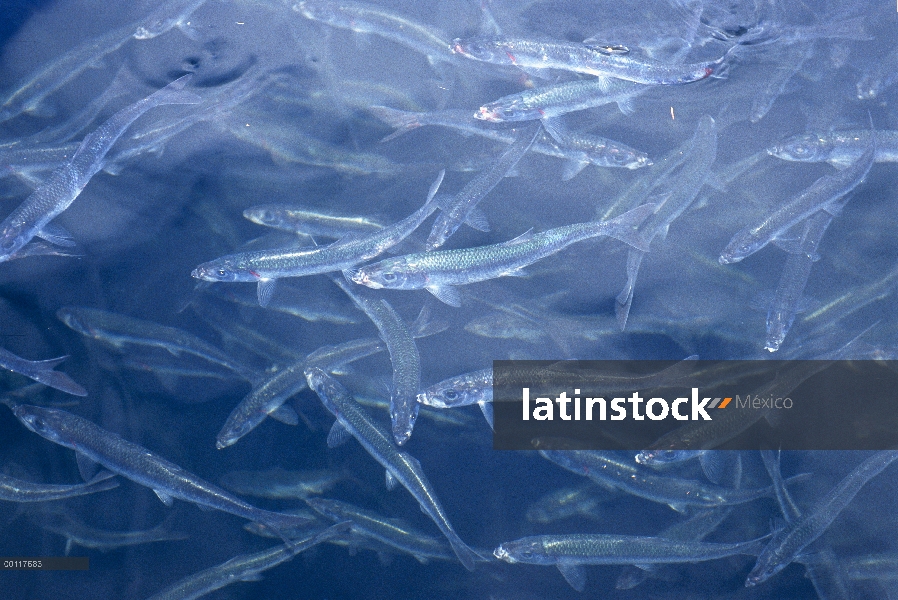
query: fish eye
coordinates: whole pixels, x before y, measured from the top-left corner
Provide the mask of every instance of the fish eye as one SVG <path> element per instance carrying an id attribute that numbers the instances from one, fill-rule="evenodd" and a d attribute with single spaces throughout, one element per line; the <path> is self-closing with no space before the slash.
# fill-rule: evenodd
<path id="1" fill-rule="evenodd" d="M 457 398 L 458 396 L 457 392 L 455 390 L 449 389 L 451 390 L 446 390 L 444 393 L 445 398 L 449 400 L 453 400 Z"/>
<path id="2" fill-rule="evenodd" d="M 223 277 L 226 276 L 227 273 L 225 269 L 219 269 L 218 271 L 218 275 Z"/>
<path id="3" fill-rule="evenodd" d="M 624 164 L 629 162 L 628 158 L 625 154 L 621 153 L 612 153 L 612 159 L 615 163 L 620 164 Z"/>
<path id="4" fill-rule="evenodd" d="M 389 282 L 395 281 L 396 277 L 395 273 L 389 272 L 384 272 L 382 275 L 383 280 Z"/>

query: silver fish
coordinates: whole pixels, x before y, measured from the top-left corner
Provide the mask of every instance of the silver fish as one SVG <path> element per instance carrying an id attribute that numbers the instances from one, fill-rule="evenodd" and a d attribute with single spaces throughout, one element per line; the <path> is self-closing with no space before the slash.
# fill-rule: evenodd
<path id="1" fill-rule="evenodd" d="M 0 500 L 15 502 L 40 502 L 60 500 L 113 489 L 119 486 L 118 481 L 111 479 L 115 474 L 106 471 L 100 473 L 89 481 L 85 483 L 70 485 L 41 484 L 25 481 L 2 474 L 0 474 Z"/>
<path id="2" fill-rule="evenodd" d="M 111 471 L 139 484 L 151 488 L 166 505 L 171 505 L 175 498 L 230 513 L 264 525 L 276 532 L 308 523 L 307 519 L 259 509 L 233 496 L 176 465 L 154 454 L 147 449 L 99 427 L 90 421 L 62 410 L 20 404 L 13 408 L 14 414 L 28 429 L 52 442 L 76 451 L 80 461 L 98 463 Z"/>
<path id="3" fill-rule="evenodd" d="M 464 39 L 456 38 L 452 43 L 452 49 L 456 53 L 474 60 L 501 65 L 512 65 L 525 69 L 554 69 L 605 77 L 611 77 L 648 85 L 671 85 L 688 83 L 701 80 L 711 76 L 724 77 L 728 64 L 728 53 L 716 60 L 690 64 L 674 64 L 652 61 L 641 61 L 626 53 L 608 53 L 599 48 L 573 42 L 494 38 Z"/>
<path id="4" fill-rule="evenodd" d="M 385 260 L 349 271 L 351 278 L 356 283 L 377 289 L 425 289 L 445 303 L 454 306 L 460 306 L 460 299 L 455 287 L 504 276 L 522 276 L 524 267 L 559 252 L 574 243 L 601 236 L 609 236 L 642 248 L 646 247 L 637 237 L 635 228 L 655 211 L 655 204 L 645 204 L 611 220 L 579 223 L 552 229 L 536 234 L 529 232 L 506 242 L 487 246 L 413 254 Z"/>
<path id="5" fill-rule="evenodd" d="M 258 282 L 258 297 L 261 305 L 267 305 L 273 291 L 273 283 L 278 278 L 320 274 L 348 269 L 374 257 L 400 242 L 413 232 L 437 207 L 433 199 L 445 173 L 441 172 L 431 188 L 424 206 L 405 219 L 372 233 L 346 237 L 328 246 L 296 249 L 264 250 L 228 255 L 198 266 L 191 274 L 195 278 L 207 281 Z"/>
<path id="6" fill-rule="evenodd" d="M 474 563 L 481 558 L 460 539 L 450 524 L 441 505 L 438 500 L 417 459 L 399 449 L 388 432 L 380 427 L 353 399 L 342 385 L 320 369 L 312 368 L 307 373 L 309 387 L 316 392 L 324 405 L 337 419 L 329 437 L 329 444 L 337 443 L 349 433 L 358 441 L 372 457 L 380 463 L 396 481 L 404 486 L 418 502 L 421 508 L 436 524 L 447 538 L 455 554 L 468 570 L 474 570 Z"/>
<path id="7" fill-rule="evenodd" d="M 745 586 L 750 587 L 760 584 L 779 572 L 797 558 L 801 551 L 823 534 L 829 526 L 869 480 L 880 473 L 898 458 L 898 452 L 891 450 L 876 453 L 867 459 L 837 485 L 800 519 L 776 532 L 761 552 L 756 564 L 749 574 Z"/>
<path id="8" fill-rule="evenodd" d="M 118 348 L 127 345 L 154 347 L 160 348 L 175 356 L 183 353 L 190 354 L 220 365 L 236 373 L 252 383 L 258 379 L 257 373 L 230 358 L 219 350 L 194 335 L 180 329 L 102 310 L 83 307 L 62 307 L 57 312 L 57 317 L 70 328 L 81 334 Z"/>
<path id="9" fill-rule="evenodd" d="M 155 107 L 168 104 L 195 104 L 200 102 L 199 96 L 183 89 L 193 75 L 185 75 L 145 98 L 121 110 L 95 130 L 86 136 L 70 161 L 58 169 L 0 224 L 0 262 L 7 260 L 37 235 L 59 244 L 58 235 L 44 230 L 52 220 L 70 206 L 95 174 L 101 170 L 106 155 L 116 141 L 135 120 L 147 111 Z"/>
<path id="10" fill-rule="evenodd" d="M 749 225 L 734 236 L 719 257 L 720 264 L 730 264 L 740 261 L 761 249 L 798 223 L 820 210 L 836 211 L 835 206 L 839 200 L 859 185 L 864 179 L 874 163 L 876 143 L 872 137 L 866 151 L 849 167 L 835 174 L 823 176 L 800 194 L 756 224 Z"/>
<path id="11" fill-rule="evenodd" d="M 149 600 L 193 600 L 238 581 L 250 581 L 259 579 L 259 574 L 291 559 L 300 552 L 344 534 L 349 525 L 341 523 L 324 530 L 308 534 L 285 545 L 281 544 L 259 552 L 237 556 L 226 562 L 191 575 L 152 596 Z"/>
<path id="12" fill-rule="evenodd" d="M 387 348 L 393 368 L 392 386 L 390 392 L 390 412 L 393 435 L 398 445 L 403 445 L 411 436 L 418 414 L 419 406 L 416 397 L 420 389 L 420 379 L 421 367 L 420 355 L 410 329 L 386 300 L 373 298 L 352 289 L 346 282 L 334 277 L 334 281 L 356 304 L 371 320 Z"/>

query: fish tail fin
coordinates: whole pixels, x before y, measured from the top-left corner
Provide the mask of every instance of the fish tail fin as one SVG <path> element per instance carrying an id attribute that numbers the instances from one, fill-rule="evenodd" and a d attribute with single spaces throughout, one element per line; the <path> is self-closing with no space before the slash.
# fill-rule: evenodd
<path id="1" fill-rule="evenodd" d="M 641 205 L 613 219 L 604 222 L 606 229 L 604 234 L 619 240 L 643 252 L 648 252 L 651 240 L 646 238 L 638 229 L 642 222 L 657 210 L 658 205 L 649 203 Z"/>
<path id="2" fill-rule="evenodd" d="M 452 536 L 447 538 L 457 557 L 467 570 L 473 571 L 477 560 L 482 560 L 481 556 L 475 552 L 460 539 L 456 536 Z"/>
<path id="3" fill-rule="evenodd" d="M 392 133 L 380 140 L 382 143 L 393 139 L 421 126 L 417 114 L 410 112 L 395 109 L 383 106 L 375 105 L 368 109 L 374 116 L 388 125 L 397 129 Z"/>
<path id="4" fill-rule="evenodd" d="M 74 395 L 82 397 L 87 396 L 87 391 L 80 385 L 73 380 L 65 373 L 53 370 L 53 368 L 68 357 L 64 356 L 62 357 L 40 361 L 30 361 L 35 370 L 34 372 L 26 375 L 32 379 L 55 389 Z"/>

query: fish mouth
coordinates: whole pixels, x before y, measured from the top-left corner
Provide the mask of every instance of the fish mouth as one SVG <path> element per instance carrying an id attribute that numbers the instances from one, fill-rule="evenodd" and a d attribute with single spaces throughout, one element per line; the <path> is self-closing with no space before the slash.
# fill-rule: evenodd
<path id="1" fill-rule="evenodd" d="M 501 120 L 497 111 L 492 110 L 485 106 L 481 106 L 478 110 L 474 115 L 475 119 L 491 122 L 500 122 Z"/>
<path id="2" fill-rule="evenodd" d="M 500 545 L 500 546 L 495 549 L 493 553 L 494 557 L 500 560 L 510 563 L 515 563 L 516 561 L 512 558 L 504 547 Z"/>
<path id="3" fill-rule="evenodd" d="M 370 279 L 370 277 L 364 272 L 360 270 L 349 271 L 349 279 L 356 284 L 363 285 L 373 289 L 380 289 L 384 287 L 382 285 Z"/>

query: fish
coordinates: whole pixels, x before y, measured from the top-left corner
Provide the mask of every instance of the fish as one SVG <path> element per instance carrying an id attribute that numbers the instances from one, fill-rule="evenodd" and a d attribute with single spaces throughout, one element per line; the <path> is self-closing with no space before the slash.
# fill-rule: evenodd
<path id="1" fill-rule="evenodd" d="M 0 500 L 25 503 L 55 501 L 105 491 L 116 488 L 119 484 L 117 480 L 112 479 L 115 475 L 107 471 L 99 473 L 89 481 L 80 484 L 66 485 L 33 483 L 12 477 L 4 474 L 0 474 Z"/>
<path id="2" fill-rule="evenodd" d="M 102 428 L 83 418 L 63 410 L 19 404 L 13 408 L 13 413 L 29 430 L 54 443 L 76 451 L 79 458 L 79 465 L 85 472 L 94 463 L 98 463 L 110 471 L 134 482 L 152 489 L 162 502 L 169 506 L 177 499 L 229 513 L 265 525 L 275 532 L 307 523 L 307 519 L 259 509 L 233 496 L 143 447 Z"/>
<path id="3" fill-rule="evenodd" d="M 238 494 L 271 499 L 303 499 L 313 495 L 318 495 L 328 492 L 338 483 L 348 477 L 345 472 L 330 470 L 290 471 L 275 467 L 262 471 L 235 471 L 227 473 L 221 478 L 220 483 L 226 488 Z"/>
<path id="4" fill-rule="evenodd" d="M 611 565 L 692 563 L 718 559 L 736 555 L 758 553 L 763 538 L 744 542 L 728 543 L 694 542 L 657 537 L 604 534 L 571 534 L 532 536 L 501 544 L 493 551 L 496 558 L 505 562 L 556 566 L 573 588 L 582 592 L 585 588 L 585 574 L 582 569 L 582 565 Z"/>
<path id="5" fill-rule="evenodd" d="M 65 234 L 59 234 L 57 228 L 48 229 L 51 221 L 69 207 L 96 173 L 102 169 L 106 155 L 117 140 L 137 118 L 154 107 L 170 104 L 195 104 L 200 102 L 201 98 L 192 92 L 182 89 L 192 79 L 192 73 L 181 77 L 147 97 L 119 111 L 95 130 L 86 136 L 70 161 L 57 169 L 18 207 L 0 223 L 0 263 L 7 260 L 36 236 L 61 245 L 72 245 Z"/>
<path id="6" fill-rule="evenodd" d="M 804 549 L 823 534 L 829 526 L 869 480 L 880 473 L 898 458 L 898 451 L 889 450 L 875 453 L 858 466 L 799 519 L 774 533 L 759 555 L 756 563 L 745 582 L 746 587 L 752 587 L 762 583 L 781 571 L 800 555 Z"/>
<path id="7" fill-rule="evenodd" d="M 216 448 L 220 450 L 231 446 L 259 425 L 269 416 L 275 417 L 278 413 L 283 414 L 286 408 L 285 402 L 307 387 L 304 374 L 306 360 L 304 359 L 279 369 L 269 376 L 260 381 L 230 414 L 216 437 Z M 297 424 L 297 416 L 293 410 L 289 409 L 284 416 L 277 419 L 292 424 Z"/>
<path id="8" fill-rule="evenodd" d="M 392 385 L 390 391 L 390 413 L 392 430 L 396 443 L 400 446 L 406 443 L 411 436 L 418 415 L 419 405 L 416 398 L 420 390 L 421 362 L 420 354 L 409 327 L 386 300 L 368 296 L 350 288 L 346 282 L 334 277 L 333 280 L 371 320 L 387 348 L 393 368 Z"/>
<path id="9" fill-rule="evenodd" d="M 486 369 L 467 373 L 444 380 L 424 390 L 417 395 L 417 401 L 421 404 L 437 408 L 452 408 L 476 404 L 480 407 L 488 424 L 493 428 L 493 410 L 492 406 L 493 394 L 493 372 L 491 367 Z"/>
<path id="10" fill-rule="evenodd" d="M 538 450 L 541 456 L 567 470 L 590 479 L 601 485 L 607 485 L 636 496 L 652 501 L 669 505 L 678 512 L 684 512 L 687 507 L 699 507 L 710 508 L 745 503 L 774 494 L 773 487 L 733 489 L 683 478 L 662 476 L 640 466 L 625 462 L 610 453 L 578 450 L 544 450 Z M 637 560 L 627 564 L 638 564 Z"/>
<path id="11" fill-rule="evenodd" d="M 92 66 L 101 63 L 106 56 L 115 52 L 132 39 L 137 22 L 112 29 L 103 34 L 86 40 L 60 56 L 42 65 L 38 71 L 29 75 L 27 80 L 15 84 L 15 88 L 0 98 L 0 123 L 10 120 L 24 113 L 37 115 L 45 111 L 43 104 L 46 98 L 72 81 Z"/>
<path id="12" fill-rule="evenodd" d="M 334 522 L 351 522 L 352 532 L 372 538 L 398 551 L 413 555 L 420 563 L 426 563 L 431 559 L 454 560 L 451 550 L 442 540 L 425 535 L 397 519 L 387 519 L 373 512 L 362 509 L 345 502 L 324 497 L 311 497 L 306 499 L 306 503 L 317 513 Z"/>
<path id="13" fill-rule="evenodd" d="M 739 262 L 774 241 L 794 225 L 820 210 L 836 211 L 837 202 L 863 182 L 874 162 L 876 144 L 875 137 L 871 137 L 867 149 L 851 166 L 835 174 L 823 176 L 808 188 L 775 211 L 756 223 L 748 225 L 735 235 L 720 254 L 719 259 L 720 264 L 730 264 Z"/>
<path id="14" fill-rule="evenodd" d="M 674 64 L 648 60 L 638 60 L 628 53 L 606 53 L 601 49 L 585 44 L 564 41 L 497 38 L 455 38 L 450 45 L 455 53 L 473 60 L 500 65 L 513 65 L 525 70 L 553 69 L 603 77 L 611 77 L 646 85 L 676 85 L 694 82 L 713 76 L 724 77 L 727 69 L 730 51 L 716 60 L 689 64 Z"/>
<path id="15" fill-rule="evenodd" d="M 346 236 L 330 245 L 306 249 L 262 250 L 229 255 L 200 265 L 191 272 L 192 277 L 206 281 L 257 282 L 259 305 L 267 305 L 273 292 L 274 281 L 280 278 L 326 273 L 344 270 L 375 257 L 403 240 L 437 209 L 434 199 L 444 175 L 442 170 L 431 187 L 424 205 L 405 219 L 372 233 Z"/>
<path id="16" fill-rule="evenodd" d="M 487 246 L 411 254 L 348 270 L 352 282 L 376 289 L 425 289 L 443 302 L 451 306 L 460 306 L 461 300 L 455 287 L 504 276 L 523 276 L 525 267 L 537 261 L 557 253 L 574 243 L 601 236 L 610 236 L 629 244 L 645 248 L 641 241 L 635 238 L 635 228 L 656 210 L 656 204 L 645 204 L 611 220 L 579 223 L 552 229 L 539 233 L 527 232 L 509 241 Z"/>
<path id="17" fill-rule="evenodd" d="M 607 516 L 605 512 L 599 508 L 601 504 L 615 496 L 615 491 L 599 486 L 591 481 L 583 485 L 560 488 L 542 496 L 529 506 L 525 515 L 528 522 L 546 524 L 574 517 L 584 517 L 600 520 Z"/>
<path id="18" fill-rule="evenodd" d="M 252 383 L 258 380 L 258 373 L 233 360 L 217 349 L 199 338 L 183 330 L 115 313 L 92 308 L 67 306 L 57 310 L 57 317 L 70 328 L 81 334 L 117 348 L 129 345 L 161 348 L 176 357 L 183 353 L 190 354 L 227 368 Z"/>
<path id="19" fill-rule="evenodd" d="M 0 347 L 0 367 L 25 376 L 33 380 L 58 390 L 77 396 L 83 397 L 88 395 L 86 390 L 64 373 L 52 369 L 63 361 L 69 356 L 37 361 L 30 361 L 20 357 L 5 349 Z"/>
<path id="20" fill-rule="evenodd" d="M 770 352 L 778 351 L 792 326 L 796 316 L 800 311 L 800 303 L 814 263 L 819 259 L 817 248 L 834 217 L 825 210 L 821 210 L 806 219 L 795 251 L 789 253 L 772 301 L 768 309 L 766 321 L 766 338 L 764 348 Z"/>
<path id="21" fill-rule="evenodd" d="M 449 522 L 444 510 L 417 460 L 409 454 L 400 450 L 388 432 L 380 427 L 353 399 L 347 390 L 335 379 L 318 368 L 311 368 L 307 373 L 308 384 L 317 394 L 326 408 L 336 417 L 337 421 L 329 436 L 329 445 L 333 446 L 349 435 L 355 438 L 372 457 L 383 466 L 394 480 L 404 486 L 418 502 L 421 508 L 436 524 L 448 540 L 459 561 L 469 570 L 473 570 L 475 563 L 480 557 L 459 538 Z"/>
<path id="22" fill-rule="evenodd" d="M 237 556 L 221 564 L 193 574 L 175 583 L 152 596 L 149 600 L 193 600 L 238 581 L 258 581 L 262 572 L 288 561 L 298 554 L 321 543 L 331 540 L 345 533 L 349 525 L 340 523 L 323 530 L 311 533 L 285 544 L 277 545 L 262 551 Z"/>
<path id="23" fill-rule="evenodd" d="M 65 512 L 53 512 L 45 511 L 34 515 L 34 522 L 43 529 L 66 538 L 65 554 L 67 557 L 74 546 L 105 552 L 122 548 L 157 542 L 188 540 L 188 535 L 178 532 L 169 530 L 164 523 L 151 529 L 131 531 L 113 531 L 91 527 L 73 518 Z"/>
<path id="24" fill-rule="evenodd" d="M 515 141 L 511 144 L 493 161 L 472 179 L 442 208 L 435 221 L 425 244 L 425 250 L 430 251 L 442 246 L 450 236 L 455 233 L 462 223 L 467 223 L 476 229 L 483 231 L 490 229 L 485 216 L 481 216 L 477 207 L 480 201 L 513 170 L 535 141 L 542 131 L 542 127 L 538 124 L 534 127 L 526 128 L 518 132 Z"/>
<path id="25" fill-rule="evenodd" d="M 827 162 L 838 168 L 843 169 L 856 162 L 870 145 L 871 134 L 870 130 L 843 130 L 839 131 L 800 134 L 789 138 L 767 149 L 768 154 L 787 161 L 817 163 L 815 162 Z M 874 135 L 876 142 L 875 162 L 898 162 L 898 130 L 875 130 Z"/>
<path id="26" fill-rule="evenodd" d="M 665 182 L 668 186 L 661 187 L 665 196 L 655 212 L 639 225 L 637 234 L 643 238 L 642 245 L 649 248 L 656 237 L 665 239 L 671 224 L 683 214 L 694 201 L 708 178 L 717 154 L 717 126 L 715 120 L 706 114 L 699 121 L 691 141 L 689 149 L 679 171 Z M 636 280 L 642 262 L 646 253 L 635 246 L 628 251 L 626 271 L 627 275 L 627 283 L 616 299 L 615 311 L 621 331 L 625 330 L 632 304 Z"/>
<path id="27" fill-rule="evenodd" d="M 491 122 L 514 122 L 557 118 L 568 113 L 616 103 L 623 114 L 628 115 L 633 113 L 632 100 L 649 89 L 644 85 L 622 80 L 601 78 L 564 82 L 540 87 L 506 96 L 481 106 L 474 114 L 475 119 Z"/>
<path id="28" fill-rule="evenodd" d="M 453 62 L 456 58 L 452 53 L 449 42 L 438 29 L 406 18 L 401 15 L 390 12 L 376 5 L 342 0 L 338 1 L 324 0 L 304 0 L 293 5 L 292 9 L 308 19 L 326 24 L 330 26 L 383 37 L 425 55 L 432 65 L 439 62 Z"/>
<path id="29" fill-rule="evenodd" d="M 531 147 L 532 152 L 563 159 L 566 163 L 563 181 L 570 180 L 589 164 L 599 167 L 637 169 L 653 164 L 648 155 L 619 142 L 590 134 L 567 131 L 564 137 L 563 145 L 546 133 L 541 139 L 537 139 Z M 415 112 L 399 110 L 382 106 L 372 106 L 367 110 L 382 121 L 397 129 L 381 141 L 387 141 L 422 126 L 439 126 L 452 129 L 464 135 L 476 135 L 507 144 L 514 142 L 515 134 L 509 130 L 489 127 L 472 117 L 471 112 L 464 110 L 447 110 L 428 112 Z"/>
<path id="30" fill-rule="evenodd" d="M 333 238 L 340 238 L 349 233 L 369 233 L 377 231 L 385 227 L 381 223 L 362 217 L 341 216 L 332 214 L 306 210 L 300 207 L 278 204 L 265 204 L 251 207 L 243 211 L 243 216 L 252 222 L 284 231 L 300 234 Z"/>

